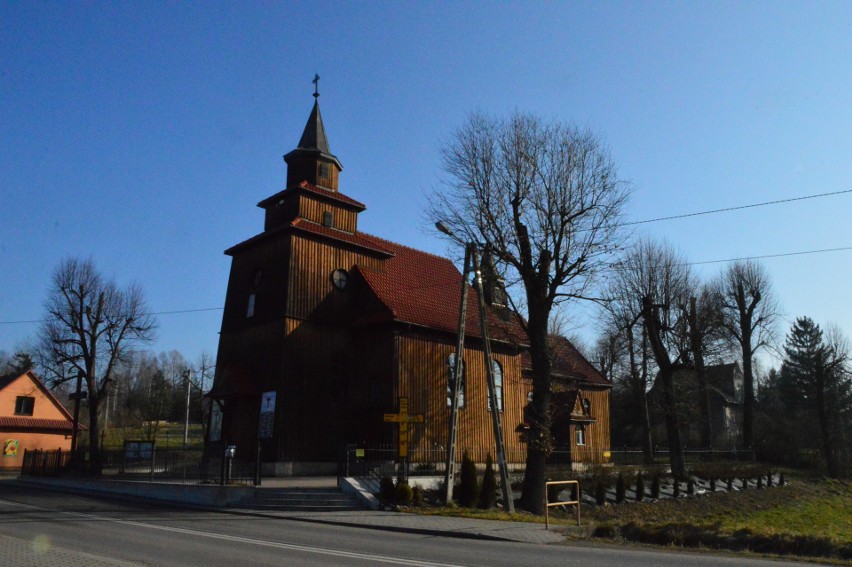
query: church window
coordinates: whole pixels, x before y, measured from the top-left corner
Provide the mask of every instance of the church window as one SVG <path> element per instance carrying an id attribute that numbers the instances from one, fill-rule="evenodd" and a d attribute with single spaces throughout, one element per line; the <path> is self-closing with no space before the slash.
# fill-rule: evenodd
<path id="1" fill-rule="evenodd" d="M 246 317 L 249 318 L 253 317 L 255 312 L 255 305 L 256 295 L 253 291 L 248 297 L 248 301 L 247 308 Z"/>
<path id="2" fill-rule="evenodd" d="M 34 398 L 26 396 L 18 396 L 16 399 L 15 415 L 21 415 L 32 416 L 34 408 Z"/>
<path id="3" fill-rule="evenodd" d="M 585 425 L 583 424 L 577 424 L 575 427 L 575 444 L 579 446 L 583 446 L 586 444 Z"/>
<path id="4" fill-rule="evenodd" d="M 326 163 L 320 163 L 318 167 L 319 173 L 318 178 L 319 176 L 320 180 L 327 181 L 330 176 L 330 166 Z"/>
<path id="5" fill-rule="evenodd" d="M 333 225 L 333 218 L 334 220 L 333 212 L 329 211 L 325 211 L 324 213 L 323 211 L 322 225 L 326 227 L 332 227 Z"/>
<path id="6" fill-rule="evenodd" d="M 502 368 L 499 362 L 492 360 L 492 371 L 494 382 L 495 396 L 497 400 L 497 404 L 499 411 L 503 412 L 503 383 Z M 488 399 L 488 410 L 491 411 L 491 407 L 490 396 Z"/>
<path id="7" fill-rule="evenodd" d="M 591 415 L 590 413 L 591 407 L 591 403 L 589 399 L 587 398 L 583 398 L 582 403 L 582 411 L 584 415 Z"/>
<path id="8" fill-rule="evenodd" d="M 255 312 L 256 290 L 262 281 L 263 275 L 262 270 L 258 269 L 253 273 L 248 300 L 246 314 L 247 318 L 253 317 Z"/>
<path id="9" fill-rule="evenodd" d="M 452 389 L 454 377 L 456 354 L 451 352 L 447 360 L 448 370 L 447 393 L 447 406 L 452 407 Z M 462 360 L 461 377 L 458 393 L 458 408 L 463 408 L 465 403 L 465 373 L 464 360 Z"/>

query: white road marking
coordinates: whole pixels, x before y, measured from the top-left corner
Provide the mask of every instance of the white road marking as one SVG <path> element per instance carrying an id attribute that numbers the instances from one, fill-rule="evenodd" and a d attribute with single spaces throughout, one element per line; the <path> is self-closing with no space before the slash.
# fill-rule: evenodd
<path id="1" fill-rule="evenodd" d="M 71 516 L 157 530 L 240 543 L 326 555 L 344 558 L 365 560 L 380 563 L 386 563 L 419 567 L 464 567 L 454 564 L 433 562 L 338 550 L 326 549 L 317 547 L 271 541 L 252 538 L 207 532 L 197 530 L 151 524 L 129 520 L 123 520 L 90 514 L 52 509 L 6 500 L 3 504 L 38 510 L 53 513 L 59 513 Z"/>

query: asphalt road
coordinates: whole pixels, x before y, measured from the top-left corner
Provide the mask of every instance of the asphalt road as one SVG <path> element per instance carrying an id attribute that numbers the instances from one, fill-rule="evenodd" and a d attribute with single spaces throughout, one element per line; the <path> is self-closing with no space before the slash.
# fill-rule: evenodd
<path id="1" fill-rule="evenodd" d="M 652 551 L 630 547 L 583 545 L 537 545 L 409 534 L 318 523 L 307 519 L 260 517 L 74 495 L 0 483 L 0 565 L 55 566 L 135 565 L 229 567 L 252 565 L 320 566 L 337 565 L 354 566 L 377 565 L 440 566 L 588 566 L 602 565 L 638 567 L 664 565 L 691 567 L 718 565 L 768 566 L 794 565 L 789 563 L 732 556 Z"/>

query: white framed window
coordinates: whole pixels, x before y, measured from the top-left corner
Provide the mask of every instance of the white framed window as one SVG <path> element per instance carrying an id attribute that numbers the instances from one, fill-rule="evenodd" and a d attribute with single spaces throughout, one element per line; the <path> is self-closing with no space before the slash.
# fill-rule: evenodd
<path id="1" fill-rule="evenodd" d="M 452 352 L 447 359 L 448 370 L 447 393 L 447 406 L 452 407 L 452 388 L 454 377 L 456 354 Z M 458 392 L 458 408 L 463 408 L 465 404 L 465 370 L 464 361 L 462 358 L 461 371 L 461 380 Z"/>
<path id="2" fill-rule="evenodd" d="M 584 446 L 586 443 L 586 433 L 584 424 L 577 424 L 575 427 L 575 444 L 578 446 Z"/>
<path id="3" fill-rule="evenodd" d="M 492 359 L 492 371 L 494 382 L 495 394 L 499 411 L 503 412 L 503 384 L 502 367 L 498 361 Z M 491 411 L 491 404 L 489 396 L 487 406 L 489 411 Z"/>

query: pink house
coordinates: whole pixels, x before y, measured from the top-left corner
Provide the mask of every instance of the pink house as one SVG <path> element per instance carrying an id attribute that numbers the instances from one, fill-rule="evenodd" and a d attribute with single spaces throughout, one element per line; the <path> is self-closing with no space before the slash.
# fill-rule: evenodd
<path id="1" fill-rule="evenodd" d="M 0 456 L 0 470 L 20 469 L 25 449 L 54 451 L 60 448 L 63 452 L 70 450 L 73 427 L 73 417 L 44 385 L 32 370 L 17 376 L 13 375 L 0 378 L 0 442 L 3 450 Z"/>

